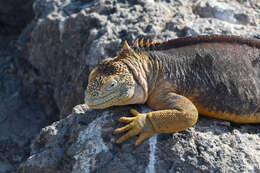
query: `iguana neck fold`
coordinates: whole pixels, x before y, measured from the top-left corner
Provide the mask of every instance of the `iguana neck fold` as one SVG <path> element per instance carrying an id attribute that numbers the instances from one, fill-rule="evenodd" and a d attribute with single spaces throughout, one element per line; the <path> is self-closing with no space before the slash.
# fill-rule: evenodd
<path id="1" fill-rule="evenodd" d="M 136 91 L 134 96 L 135 98 L 139 98 L 140 96 L 139 103 L 143 104 L 147 101 L 149 94 L 155 86 L 157 80 L 159 67 L 158 62 L 149 58 L 147 55 L 139 53 L 135 53 L 135 55 L 130 56 L 120 60 L 129 67 L 129 71 L 131 71 L 133 75 L 133 76 L 137 83 Z M 139 91 L 142 90 L 142 92 Z"/>

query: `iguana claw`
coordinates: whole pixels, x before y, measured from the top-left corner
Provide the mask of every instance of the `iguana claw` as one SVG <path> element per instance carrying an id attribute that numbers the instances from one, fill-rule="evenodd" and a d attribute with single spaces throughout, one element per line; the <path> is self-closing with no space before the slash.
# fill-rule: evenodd
<path id="1" fill-rule="evenodd" d="M 140 113 L 136 110 L 134 109 L 130 109 L 130 112 L 136 117 L 122 117 L 118 120 L 121 122 L 128 123 L 128 124 L 120 128 L 117 128 L 114 132 L 114 134 L 117 134 L 128 131 L 128 132 L 117 140 L 116 143 L 121 143 L 133 136 L 140 134 L 140 135 L 136 141 L 135 144 L 136 147 L 146 139 L 155 134 L 155 132 L 150 121 L 147 117 L 147 114 L 145 113 Z"/>

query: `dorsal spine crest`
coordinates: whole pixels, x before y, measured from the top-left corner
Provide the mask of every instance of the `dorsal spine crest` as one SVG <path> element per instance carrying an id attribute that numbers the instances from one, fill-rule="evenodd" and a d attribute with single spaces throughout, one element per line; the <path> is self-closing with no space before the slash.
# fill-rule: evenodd
<path id="1" fill-rule="evenodd" d="M 143 46 L 144 38 L 142 38 L 139 43 L 139 45 L 142 49 Z"/>
<path id="2" fill-rule="evenodd" d="M 165 41 L 163 42 L 151 42 L 151 44 L 149 39 L 147 39 L 145 45 L 144 42 L 144 38 L 143 38 L 139 41 L 140 40 L 136 39 L 132 47 L 135 49 L 144 48 L 146 48 L 146 50 L 157 50 L 175 48 L 187 46 L 202 43 L 222 43 L 220 42 L 227 43 L 231 43 L 244 44 L 253 47 L 260 48 L 260 40 L 256 39 L 252 39 L 244 38 L 239 36 L 227 35 L 198 35 L 196 36 L 182 37 Z"/>

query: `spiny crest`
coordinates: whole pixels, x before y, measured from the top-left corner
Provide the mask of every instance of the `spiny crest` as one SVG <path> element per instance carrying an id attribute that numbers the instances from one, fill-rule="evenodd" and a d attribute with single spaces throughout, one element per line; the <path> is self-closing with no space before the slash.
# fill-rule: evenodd
<path id="1" fill-rule="evenodd" d="M 142 38 L 139 43 L 139 46 L 142 47 L 143 47 L 143 44 L 144 38 Z"/>
<path id="2" fill-rule="evenodd" d="M 146 39 L 143 38 L 141 38 L 140 41 L 137 38 L 135 41 L 133 45 L 131 46 L 130 47 L 128 43 L 126 42 L 128 41 L 124 41 L 123 47 L 121 51 L 119 53 L 117 57 L 117 61 L 118 60 L 122 58 L 124 58 L 129 54 L 135 53 L 141 50 L 141 49 L 145 49 L 152 50 L 156 46 L 161 44 L 161 42 L 151 42 L 151 44 L 149 39 L 147 39 L 145 40 L 147 41 L 143 41 Z"/>
<path id="3" fill-rule="evenodd" d="M 142 49 L 149 50 L 164 50 L 186 46 L 203 43 L 208 43 L 221 42 L 232 43 L 245 44 L 252 47 L 260 48 L 260 41 L 259 39 L 247 38 L 243 38 L 239 36 L 225 35 L 199 35 L 195 36 L 182 37 L 174 39 L 173 39 L 162 42 L 151 42 L 151 44 L 148 38 L 144 44 L 144 38 L 143 38 L 139 41 L 140 40 L 136 39 L 132 47 L 134 51 Z"/>
<path id="4" fill-rule="evenodd" d="M 149 38 L 148 40 L 147 38 L 145 42 L 144 40 L 146 39 L 142 38 L 141 37 L 140 42 L 137 38 L 135 41 L 133 45 L 132 44 L 132 48 L 136 49 L 145 48 L 154 48 L 156 46 L 161 44 L 161 42 L 150 42 Z"/>
<path id="5" fill-rule="evenodd" d="M 197 35 L 195 36 L 182 37 L 178 38 L 169 40 L 162 42 L 155 42 L 149 43 L 149 40 L 146 41 L 145 45 L 143 45 L 143 39 L 139 42 L 140 41 L 136 40 L 133 46 L 133 48 L 145 48 L 151 50 L 164 50 L 186 46 L 203 43 L 217 43 L 215 42 L 222 43 L 220 42 L 229 43 L 233 43 L 244 44 L 253 47 L 260 48 L 260 41 L 259 39 L 249 38 L 244 38 L 239 36 L 227 35 Z"/>
<path id="6" fill-rule="evenodd" d="M 147 39 L 145 43 L 144 38 L 141 38 L 140 42 L 137 38 L 135 41 L 132 47 L 136 49 L 137 48 L 150 48 L 150 47 L 155 45 L 159 43 L 157 42 L 151 42 L 151 44 L 149 39 Z"/>
<path id="7" fill-rule="evenodd" d="M 123 50 L 130 50 L 131 49 L 126 40 L 124 41 Z"/>
<path id="8" fill-rule="evenodd" d="M 149 40 L 148 38 L 145 44 L 146 47 L 149 47 L 150 43 L 149 45 Z"/>
<path id="9" fill-rule="evenodd" d="M 114 60 L 116 61 L 120 61 L 126 58 L 127 57 L 143 57 L 138 54 L 141 53 L 144 49 L 144 51 L 149 50 L 151 51 L 155 49 L 157 45 L 159 45 L 162 43 L 160 42 L 150 42 L 150 40 L 148 39 L 141 38 L 140 41 L 137 38 L 135 41 L 133 45 L 131 46 L 126 42 L 128 41 L 124 41 L 122 50 L 120 51 Z"/>

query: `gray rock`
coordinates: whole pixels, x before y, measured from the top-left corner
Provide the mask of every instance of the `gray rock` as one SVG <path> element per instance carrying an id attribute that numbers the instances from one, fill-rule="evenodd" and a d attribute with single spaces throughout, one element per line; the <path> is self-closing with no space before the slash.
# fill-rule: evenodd
<path id="1" fill-rule="evenodd" d="M 21 76 L 21 74 L 25 75 L 30 69 L 28 62 L 27 63 L 19 56 L 17 50 L 4 38 L 1 43 L 3 45 L 0 49 L 0 120 L 0 172 L 6 173 L 11 171 L 15 171 L 19 164 L 29 157 L 31 140 L 39 133 L 42 128 L 50 123 L 54 119 L 48 117 L 49 114 L 44 111 L 44 107 L 50 109 L 42 104 L 35 89 L 35 84 L 31 83 Z M 43 101 L 46 97 L 41 97 Z"/>
<path id="2" fill-rule="evenodd" d="M 0 0 L 0 32 L 1 36 L 2 34 L 12 39 L 14 39 L 18 37 L 18 36 L 26 25 L 31 22 L 32 18 L 34 17 L 32 7 L 33 0 L 18 0 L 20 1 L 14 0 L 7 0 L 9 1 L 4 0 Z"/>
<path id="3" fill-rule="evenodd" d="M 243 6 L 236 1 L 231 1 L 233 2 L 228 1 L 224 2 L 220 2 L 217 0 L 204 0 L 199 2 L 193 6 L 193 12 L 203 18 L 215 18 L 224 21 L 236 24 L 241 24 L 246 25 L 251 24 L 256 25 L 256 21 L 254 21 L 258 15 L 258 11 L 252 11 L 250 8 Z"/>
<path id="4" fill-rule="evenodd" d="M 4 158 L 1 158 L 0 165 L 0 173 L 4 173 L 12 171 L 14 171 L 14 167 L 10 164 L 11 163 Z"/>
<path id="5" fill-rule="evenodd" d="M 212 1 L 200 1 L 198 5 L 196 6 L 194 11 L 198 13 L 201 17 L 210 17 L 217 18 L 217 19 L 233 23 L 236 23 L 236 21 L 234 17 L 234 12 L 231 4 L 226 3 L 222 3 L 215 0 L 210 0 Z"/>
<path id="6" fill-rule="evenodd" d="M 116 107 L 104 110 L 89 110 L 83 105 L 79 105 L 74 109 L 74 113 L 66 118 L 43 129 L 32 145 L 32 154 L 29 159 L 20 166 L 19 171 L 34 172 L 44 172 L 47 170 L 50 172 L 78 172 L 82 173 L 95 172 L 118 172 L 122 173 L 131 172 L 227 172 L 260 172 L 260 136 L 259 138 L 260 128 L 256 125 L 236 125 L 224 121 L 201 117 L 196 125 L 183 132 L 171 134 L 161 134 L 154 136 L 136 148 L 134 146 L 135 137 L 119 145 L 114 142 L 121 135 L 113 135 L 114 128 L 124 125 L 116 123 L 120 116 L 131 116 L 128 111 L 130 107 L 126 106 L 122 107 Z M 146 112 L 151 110 L 143 106 L 136 106 L 136 108 L 142 112 Z"/>

